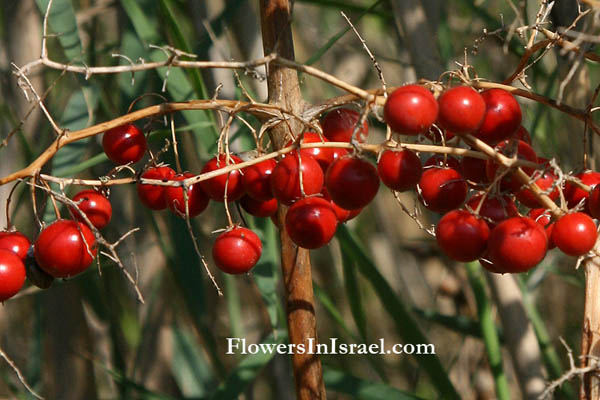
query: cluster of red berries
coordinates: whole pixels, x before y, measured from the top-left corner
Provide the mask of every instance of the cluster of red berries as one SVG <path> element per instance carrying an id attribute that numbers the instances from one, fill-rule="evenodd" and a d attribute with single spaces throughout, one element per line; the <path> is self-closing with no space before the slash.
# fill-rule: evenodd
<path id="1" fill-rule="evenodd" d="M 479 260 L 486 269 L 499 273 L 528 271 L 544 258 L 548 248 L 557 247 L 568 255 L 579 256 L 587 254 L 594 246 L 597 236 L 596 225 L 592 218 L 600 218 L 600 185 L 590 194 L 569 182 L 561 189 L 547 159 L 537 156 L 531 145 L 530 135 L 521 125 L 521 112 L 519 104 L 509 92 L 501 89 L 489 89 L 480 93 L 469 86 L 459 86 L 444 91 L 437 100 L 429 90 L 419 85 L 407 85 L 396 90 L 389 96 L 384 109 L 385 120 L 392 130 L 399 134 L 413 136 L 422 134 L 435 141 L 441 136 L 446 140 L 469 134 L 491 146 L 502 154 L 538 164 L 539 168 L 522 168 L 532 181 L 554 202 L 562 189 L 570 211 L 553 222 L 554 217 L 523 184 L 516 179 L 513 172 L 504 170 L 493 161 L 466 157 L 460 160 L 449 156 L 434 156 L 427 161 L 422 172 L 420 161 L 414 154 L 406 150 L 387 155 L 385 151 L 380 159 L 380 164 L 388 158 L 395 163 L 387 178 L 379 170 L 383 181 L 394 190 L 405 190 L 416 181 L 420 199 L 426 208 L 444 215 L 436 226 L 436 239 L 441 249 L 452 259 L 463 262 Z M 600 183 L 600 174 L 588 170 L 576 176 L 591 188 Z M 530 209 L 527 216 L 520 216 L 517 203 Z M 467 198 L 469 188 L 476 190 L 463 209 L 459 209 Z M 583 212 L 574 212 L 581 206 Z"/>

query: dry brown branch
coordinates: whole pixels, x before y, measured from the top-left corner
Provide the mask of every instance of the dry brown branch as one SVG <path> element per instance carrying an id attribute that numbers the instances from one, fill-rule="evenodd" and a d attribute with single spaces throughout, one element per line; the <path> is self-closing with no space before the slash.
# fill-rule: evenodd
<path id="1" fill-rule="evenodd" d="M 43 400 L 43 398 L 32 389 L 28 384 L 25 379 L 25 378 L 21 372 L 12 359 L 10 359 L 6 353 L 0 347 L 0 357 L 2 357 L 13 370 L 21 383 L 31 395 L 38 399 Z"/>

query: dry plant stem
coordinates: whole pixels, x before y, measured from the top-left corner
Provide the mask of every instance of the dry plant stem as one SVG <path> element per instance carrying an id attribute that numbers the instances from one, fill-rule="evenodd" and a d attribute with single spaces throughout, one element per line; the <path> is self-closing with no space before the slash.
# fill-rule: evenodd
<path id="1" fill-rule="evenodd" d="M 18 378 L 21 383 L 31 395 L 38 399 L 43 400 L 43 398 L 32 389 L 28 384 L 25 379 L 23 375 L 12 359 L 10 359 L 6 353 L 0 348 L 0 356 L 6 361 L 16 374 Z"/>
<path id="2" fill-rule="evenodd" d="M 593 250 L 594 256 L 584 260 L 584 264 L 586 279 L 584 313 L 584 318 L 582 328 L 581 355 L 580 367 L 584 368 L 594 365 L 594 370 L 584 373 L 580 393 L 580 398 L 585 399 L 600 399 L 600 381 L 597 371 L 598 364 L 597 361 L 600 356 L 600 296 L 597 295 L 600 291 L 600 256 L 598 255 L 600 251 L 600 239 Z"/>
<path id="3" fill-rule="evenodd" d="M 280 205 L 277 214 L 278 225 L 280 229 L 281 256 L 289 340 L 291 344 L 308 346 L 308 339 L 317 340 L 316 320 L 309 251 L 296 246 L 283 228 L 288 207 Z M 293 59 L 294 55 L 290 18 L 291 8 L 288 0 L 260 0 L 262 37 L 265 53 L 277 52 L 286 58 Z M 269 104 L 274 104 L 296 113 L 302 112 L 305 105 L 300 92 L 297 71 L 291 68 L 291 63 L 269 64 L 267 77 L 269 100 Z M 326 399 L 326 394 L 323 379 L 321 363 L 318 355 L 294 353 L 291 357 L 295 380 L 296 396 L 297 400 Z M 288 136 L 290 128 L 298 130 L 302 128 L 296 121 L 285 121 L 274 126 L 269 132 L 273 144 L 276 150 L 284 147 Z"/>

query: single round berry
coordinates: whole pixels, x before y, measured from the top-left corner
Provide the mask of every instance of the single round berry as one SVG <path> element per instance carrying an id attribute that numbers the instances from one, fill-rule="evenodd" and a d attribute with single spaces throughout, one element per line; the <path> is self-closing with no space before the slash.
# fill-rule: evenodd
<path id="1" fill-rule="evenodd" d="M 565 254 L 578 257 L 587 254 L 594 247 L 597 237 L 596 225 L 590 216 L 580 211 L 575 213 L 567 214 L 559 218 L 555 224 L 552 233 L 552 240 L 557 247 Z"/>
<path id="2" fill-rule="evenodd" d="M 12 251 L 14 253 L 21 259 L 25 259 L 26 256 L 31 244 L 29 240 L 26 236 L 21 233 L 17 231 L 0 231 L 0 249 Z"/>
<path id="3" fill-rule="evenodd" d="M 482 124 L 474 134 L 474 136 L 489 144 L 493 145 L 510 137 L 515 133 L 520 126 L 522 117 L 520 105 L 511 93 L 502 89 L 493 88 L 483 91 L 481 94 L 485 103 L 486 109 Z"/>
<path id="4" fill-rule="evenodd" d="M 518 210 L 513 200 L 507 196 L 486 196 L 480 207 L 483 196 L 482 194 L 476 194 L 469 199 L 467 206 L 474 211 L 479 208 L 479 215 L 485 218 L 491 228 L 492 228 L 502 221 L 509 218 L 518 216 Z"/>
<path id="5" fill-rule="evenodd" d="M 532 208 L 542 207 L 543 206 L 528 188 L 524 188 L 516 193 L 517 200 L 527 207 Z M 552 188 L 557 177 L 551 171 L 543 171 L 540 177 L 535 180 L 535 183 L 542 192 L 546 192 Z M 553 202 L 558 198 L 559 194 L 558 188 L 555 186 L 553 190 L 548 193 L 548 196 Z M 540 173 L 534 173 L 535 177 Z"/>
<path id="6" fill-rule="evenodd" d="M 278 204 L 277 199 L 273 198 L 266 200 L 257 200 L 253 198 L 246 194 L 240 200 L 240 204 L 245 211 L 254 216 L 261 217 L 268 217 L 273 216 L 277 212 Z"/>
<path id="7" fill-rule="evenodd" d="M 432 167 L 432 166 L 445 168 L 446 167 L 452 168 L 460 172 L 461 170 L 460 161 L 456 158 L 449 155 L 439 154 L 435 154 L 428 158 L 425 162 L 423 166 L 427 169 L 427 167 Z"/>
<path id="8" fill-rule="evenodd" d="M 126 124 L 109 130 L 104 133 L 102 142 L 104 151 L 108 158 L 115 163 L 121 165 L 129 163 L 135 163 L 142 158 L 147 148 L 146 139 L 143 133 L 134 124 Z"/>
<path id="9" fill-rule="evenodd" d="M 377 168 L 380 179 L 384 184 L 393 190 L 401 192 L 415 188 L 420 179 L 423 170 L 421 162 L 415 153 L 409 150 L 396 151 L 390 150 L 386 150 L 381 155 L 378 162 Z"/>
<path id="10" fill-rule="evenodd" d="M 218 268 L 227 273 L 232 274 L 240 274 L 248 272 L 253 267 L 254 267 L 260 258 L 262 251 L 262 244 L 258 236 L 252 231 L 243 227 L 237 226 L 224 232 L 218 236 L 213 245 L 212 251 L 213 259 Z"/>
<path id="11" fill-rule="evenodd" d="M 104 228 L 109 222 L 112 216 L 112 207 L 110 202 L 101 192 L 91 189 L 81 191 L 74 196 L 72 200 L 78 204 L 80 211 L 84 213 L 91 223 L 98 229 Z M 76 219 L 83 222 L 83 218 L 78 211 L 73 208 L 70 209 Z"/>
<path id="12" fill-rule="evenodd" d="M 485 101 L 481 95 L 475 90 L 467 86 L 459 86 L 447 90 L 443 93 L 438 100 L 439 106 L 438 123 L 445 129 L 457 134 L 462 134 L 471 133 L 477 130 L 483 121 L 486 109 Z"/>
<path id="13" fill-rule="evenodd" d="M 273 170 L 277 164 L 275 160 L 271 159 L 268 159 L 243 169 L 242 183 L 245 189 L 247 195 L 256 200 L 265 201 L 273 198 L 273 195 L 271 191 L 270 178 Z"/>
<path id="14" fill-rule="evenodd" d="M 302 173 L 302 187 L 306 196 L 310 195 L 320 193 L 323 187 L 324 179 L 323 173 L 321 167 L 315 159 L 311 157 L 301 157 L 301 165 L 297 152 L 292 152 L 279 162 L 272 172 L 270 180 L 272 193 L 277 200 L 285 205 L 291 205 L 293 202 L 302 198 L 302 193 L 300 183 L 300 170 Z"/>
<path id="15" fill-rule="evenodd" d="M 56 278 L 65 278 L 70 277 L 82 272 L 90 266 L 97 253 L 96 243 L 95 238 L 88 226 L 80 222 L 65 219 L 56 221 L 42 230 L 34 245 L 34 252 L 35 258 L 40 268 L 49 274 Z"/>
<path id="16" fill-rule="evenodd" d="M 473 182 L 477 184 L 484 184 L 489 182 L 486 172 L 486 160 L 482 159 L 465 156 L 461 158 L 460 165 L 461 171 L 465 179 L 469 181 Z"/>
<path id="17" fill-rule="evenodd" d="M 327 244 L 331 240 L 335 233 L 338 221 L 337 216 L 327 200 L 317 197 L 310 197 L 295 202 L 288 210 L 285 222 L 285 228 L 293 242 L 299 246 L 308 249 L 313 249 L 321 247 Z"/>
<path id="18" fill-rule="evenodd" d="M 528 271 L 539 263 L 544 257 L 547 251 L 548 241 L 544 228 L 528 217 L 513 217 L 502 222 L 495 227 L 490 233 L 488 241 L 488 252 L 489 260 L 494 264 L 496 268 L 506 272 L 515 273 Z"/>
<path id="19" fill-rule="evenodd" d="M 319 163 L 324 173 L 329 166 L 334 160 L 335 154 L 334 156 L 333 148 L 320 147 L 310 148 L 300 150 L 301 157 L 312 157 Z M 321 138 L 318 133 L 312 132 L 305 132 L 299 144 L 321 143 L 330 142 L 326 137 Z M 292 145 L 293 141 L 289 141 L 286 145 L 286 147 Z"/>
<path id="20" fill-rule="evenodd" d="M 436 120 L 438 113 L 438 105 L 436 100 L 430 91 L 419 85 L 407 85 L 397 89 L 388 96 L 384 109 L 384 117 L 385 121 L 390 127 L 394 131 L 400 134 L 409 135 L 416 135 L 427 132 Z"/>
<path id="21" fill-rule="evenodd" d="M 4 302 L 18 293 L 24 284 L 26 275 L 25 267 L 22 260 L 18 255 L 11 251 L 3 249 L 0 249 L 0 302 Z"/>
<path id="22" fill-rule="evenodd" d="M 353 132 L 361 117 L 359 113 L 349 108 L 338 108 L 329 112 L 324 118 L 321 123 L 324 136 L 330 141 L 335 142 L 350 142 Z M 368 136 L 368 126 L 366 120 L 359 128 L 356 136 L 357 142 L 365 142 Z"/>
<path id="23" fill-rule="evenodd" d="M 427 209 L 440 213 L 445 213 L 456 208 L 460 207 L 466 198 L 468 189 L 467 185 L 460 173 L 454 169 L 448 168 L 433 167 L 424 170 L 418 185 L 421 200 Z"/>
<path id="24" fill-rule="evenodd" d="M 483 219 L 476 216 L 465 210 L 452 210 L 443 216 L 437 225 L 435 231 L 437 243 L 444 252 L 449 257 L 454 260 L 462 262 L 474 261 L 482 256 L 486 248 L 487 240 L 490 232 L 487 224 Z"/>
<path id="25" fill-rule="evenodd" d="M 546 235 L 548 239 L 548 249 L 552 249 L 556 247 L 553 241 L 552 237 L 552 233 L 555 224 L 552 220 L 551 214 L 549 210 L 544 208 L 533 208 L 528 212 L 527 216 L 532 219 L 541 226 L 545 229 Z"/>
<path id="26" fill-rule="evenodd" d="M 188 187 L 187 198 L 188 203 L 187 206 L 190 218 L 198 215 L 204 211 L 207 207 L 209 202 L 209 198 L 198 183 L 192 185 Z M 168 208 L 176 214 L 185 217 L 186 215 L 186 207 L 184 193 L 184 188 L 180 186 L 168 186 L 165 191 L 165 196 Z M 176 175 L 172 180 L 176 181 L 180 181 L 196 176 L 192 173 L 183 173 L 185 174 Z"/>
<path id="27" fill-rule="evenodd" d="M 350 210 L 358 209 L 362 208 L 372 201 L 376 195 L 379 187 L 379 179 L 376 168 L 369 162 L 360 158 L 347 157 L 336 160 L 327 171 L 325 179 L 325 184 L 328 192 L 334 202 L 342 208 Z"/>
<path id="28" fill-rule="evenodd" d="M 568 207 L 573 208 L 582 202 L 584 207 L 583 211 L 589 214 L 588 199 L 591 194 L 572 183 L 568 182 L 565 185 L 564 194 Z M 593 171 L 584 171 L 574 176 L 577 178 L 583 183 L 593 188 L 600 183 L 600 173 Z"/>
<path id="29" fill-rule="evenodd" d="M 137 183 L 137 189 L 138 197 L 142 203 L 144 205 L 148 208 L 154 210 L 160 210 L 165 209 L 167 205 L 165 193 L 167 186 Z M 174 170 L 166 166 L 160 167 L 151 167 L 141 175 L 141 178 L 159 180 L 166 182 L 173 179 L 176 174 Z"/>
<path id="30" fill-rule="evenodd" d="M 216 201 L 223 202 L 225 197 L 225 190 L 227 187 L 227 198 L 228 202 L 239 200 L 244 195 L 245 191 L 242 182 L 242 176 L 239 170 L 233 170 L 228 172 L 207 180 L 201 181 L 200 184 L 204 192 L 212 199 Z M 230 161 L 225 154 L 213 158 L 205 164 L 201 172 L 203 174 L 227 167 L 228 165 L 240 163 L 243 161 L 235 155 L 230 155 Z"/>

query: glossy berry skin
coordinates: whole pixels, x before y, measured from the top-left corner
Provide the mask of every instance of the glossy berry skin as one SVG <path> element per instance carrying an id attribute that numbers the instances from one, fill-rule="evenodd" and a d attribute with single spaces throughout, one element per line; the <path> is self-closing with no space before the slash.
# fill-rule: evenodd
<path id="1" fill-rule="evenodd" d="M 209 199 L 202 189 L 199 183 L 189 186 L 187 195 L 188 205 L 187 206 L 190 218 L 197 216 L 205 210 L 209 203 Z M 184 188 L 179 186 L 171 186 L 166 188 L 165 192 L 165 196 L 168 208 L 176 214 L 185 218 L 186 214 L 186 207 L 184 193 Z M 185 173 L 183 174 L 177 175 L 171 180 L 179 181 L 196 176 L 192 173 Z"/>
<path id="2" fill-rule="evenodd" d="M 436 100 L 430 91 L 419 85 L 407 85 L 397 89 L 388 96 L 384 109 L 384 117 L 385 121 L 394 132 L 405 135 L 416 135 L 427 132 L 436 120 L 438 113 L 438 105 Z"/>
<path id="3" fill-rule="evenodd" d="M 520 105 L 512 94 L 507 91 L 502 89 L 493 88 L 483 91 L 481 95 L 485 101 L 486 109 L 482 124 L 474 134 L 474 136 L 491 145 L 493 145 L 512 136 L 520 126 L 522 117 Z"/>
<path id="4" fill-rule="evenodd" d="M 338 108 L 329 112 L 323 119 L 321 123 L 324 136 L 330 141 L 335 142 L 350 142 L 354 130 L 360 119 L 360 114 L 352 109 L 346 108 Z M 366 141 L 369 132 L 367 122 L 365 121 L 358 131 L 356 137 L 357 141 L 361 143 Z"/>
<path id="5" fill-rule="evenodd" d="M 310 197 L 298 201 L 289 208 L 286 216 L 285 225 L 286 230 L 294 243 L 301 247 L 308 249 L 313 249 L 321 247 L 327 244 L 331 240 L 335 233 L 338 221 L 337 216 L 327 200 L 317 197 Z"/>
<path id="6" fill-rule="evenodd" d="M 516 205 L 510 197 L 506 196 L 500 196 L 492 197 L 488 194 L 483 201 L 483 203 L 479 209 L 479 215 L 485 218 L 491 228 L 492 228 L 502 221 L 509 218 L 518 216 L 518 211 Z M 476 194 L 469 199 L 467 206 L 473 211 L 477 210 L 482 200 L 483 196 L 482 194 Z"/>
<path id="7" fill-rule="evenodd" d="M 532 147 L 523 141 L 511 141 L 507 140 L 502 142 L 495 147 L 496 150 L 508 157 L 512 157 L 516 154 L 518 159 L 537 163 L 538 159 L 536 154 Z M 509 173 L 501 180 L 501 186 L 502 190 L 508 190 L 514 192 L 521 190 L 522 184 Z M 488 159 L 486 162 L 486 173 L 489 181 L 492 182 L 498 172 L 499 167 L 494 160 Z M 524 167 L 523 170 L 527 175 L 532 176 L 535 170 L 534 168 Z"/>
<path id="8" fill-rule="evenodd" d="M 473 182 L 477 184 L 484 184 L 489 182 L 486 172 L 486 160 L 464 156 L 460 161 L 460 169 L 465 179 L 469 181 Z"/>
<path id="9" fill-rule="evenodd" d="M 353 210 L 362 208 L 371 202 L 376 195 L 379 187 L 379 177 L 377 173 L 377 169 L 369 162 L 360 158 L 347 157 L 336 160 L 327 171 L 325 178 L 325 184 L 328 192 L 332 200 L 341 207 L 348 210 Z"/>
<path id="10" fill-rule="evenodd" d="M 324 176 L 321 168 L 317 161 L 311 157 L 301 157 L 301 165 L 297 152 L 292 152 L 280 161 L 274 169 L 270 179 L 271 189 L 274 196 L 278 201 L 285 205 L 290 205 L 302 197 L 300 182 L 299 171 L 302 170 L 302 179 L 304 194 L 308 196 L 314 194 L 320 193 L 323 187 L 324 181 Z"/>
<path id="11" fill-rule="evenodd" d="M 65 219 L 56 221 L 42 230 L 34 245 L 34 255 L 39 267 L 47 273 L 56 278 L 67 278 L 79 274 L 88 268 L 91 264 L 97 252 L 95 237 L 89 228 L 83 223 Z"/>
<path id="12" fill-rule="evenodd" d="M 476 216 L 465 210 L 452 210 L 443 216 L 437 225 L 435 231 L 437 243 L 445 254 L 452 259 L 457 261 L 464 262 L 474 261 L 482 256 L 485 250 L 490 231 L 488 225 L 483 219 Z"/>
<path id="13" fill-rule="evenodd" d="M 275 215 L 277 211 L 278 205 L 277 199 L 273 198 L 263 201 L 254 199 L 247 194 L 240 199 L 240 204 L 245 211 L 254 216 L 261 217 L 269 217 Z"/>
<path id="14" fill-rule="evenodd" d="M 29 240 L 26 236 L 21 233 L 17 231 L 0 231 L 0 249 L 12 251 L 14 253 L 21 259 L 25 259 L 28 251 L 31 244 Z"/>
<path id="15" fill-rule="evenodd" d="M 25 267 L 21 258 L 11 251 L 3 249 L 0 249 L 0 302 L 4 302 L 18 293 L 24 284 L 26 275 Z"/>
<path id="16" fill-rule="evenodd" d="M 596 185 L 592 190 L 589 195 L 590 196 L 587 201 L 588 207 L 590 214 L 593 218 L 600 219 L 600 186 Z"/>
<path id="17" fill-rule="evenodd" d="M 450 168 L 446 168 L 432 167 L 434 168 L 425 169 L 418 185 L 421 200 L 425 207 L 432 211 L 439 213 L 445 213 L 456 208 L 460 207 L 465 200 L 467 195 L 467 185 L 460 173 L 454 169 Z"/>
<path id="18" fill-rule="evenodd" d="M 446 167 L 452 168 L 460 172 L 461 170 L 460 161 L 456 158 L 452 156 L 448 155 L 439 154 L 435 154 L 430 157 L 425 161 L 424 166 L 425 168 L 433 166 L 445 168 Z"/>
<path id="19" fill-rule="evenodd" d="M 527 207 L 532 208 L 542 207 L 543 205 L 538 201 L 530 190 L 525 187 L 516 193 L 517 200 Z M 545 192 L 551 188 L 557 178 L 552 172 L 548 171 L 544 171 L 540 177 L 535 180 L 535 184 L 544 192 Z M 548 195 L 549 198 L 554 201 L 558 199 L 559 193 L 557 186 Z"/>
<path id="20" fill-rule="evenodd" d="M 382 182 L 388 187 L 393 190 L 401 192 L 415 188 L 420 179 L 423 170 L 421 162 L 417 155 L 413 152 L 409 150 L 396 151 L 390 150 L 385 150 L 380 157 L 377 166 L 377 171 Z"/>
<path id="21" fill-rule="evenodd" d="M 548 241 L 544 228 L 528 217 L 513 217 L 502 222 L 495 227 L 490 233 L 487 251 L 490 260 L 498 270 L 505 272 L 516 273 L 528 271 L 539 263 L 544 257 L 547 251 Z"/>
<path id="22" fill-rule="evenodd" d="M 578 205 L 582 200 L 584 205 L 583 211 L 589 214 L 588 199 L 590 194 L 582 189 L 571 183 L 567 182 L 565 185 L 564 194 L 568 207 L 572 208 Z M 593 188 L 600 183 L 600 173 L 593 171 L 584 171 L 574 176 L 582 181 L 581 182 Z"/>
<path id="23" fill-rule="evenodd" d="M 432 141 L 434 143 L 438 143 L 440 144 L 448 141 L 455 137 L 454 133 L 451 132 L 447 130 L 445 130 L 442 132 L 436 129 L 431 129 L 428 131 L 423 133 L 425 137 Z M 442 142 L 442 134 L 444 139 Z"/>
<path id="24" fill-rule="evenodd" d="M 167 186 L 163 186 L 137 183 L 137 189 L 138 197 L 144 206 L 153 210 L 161 210 L 167 208 L 167 203 L 165 193 Z M 141 175 L 141 178 L 161 180 L 165 182 L 173 179 L 176 174 L 174 170 L 166 166 L 154 167 L 150 168 Z"/>
<path id="25" fill-rule="evenodd" d="M 110 201 L 101 193 L 92 189 L 79 191 L 73 198 L 72 200 L 77 203 L 79 208 L 86 216 L 92 224 L 98 229 L 102 229 L 110 222 L 112 215 L 112 207 Z M 74 217 L 83 222 L 83 219 L 77 210 L 72 207 L 71 211 Z"/>
<path id="26" fill-rule="evenodd" d="M 119 165 L 130 163 L 135 163 L 142 158 L 147 148 L 146 139 L 142 131 L 132 124 L 126 124 L 109 130 L 104 133 L 102 142 L 104 151 L 108 158 L 115 163 Z"/>
<path id="27" fill-rule="evenodd" d="M 330 197 L 326 187 L 324 187 L 321 193 L 324 199 L 328 201 L 335 213 L 339 223 L 342 223 L 354 218 L 362 211 L 362 209 L 350 210 L 345 209 L 336 204 Z"/>
<path id="28" fill-rule="evenodd" d="M 527 216 L 532 219 L 541 226 L 544 227 L 548 241 L 548 249 L 552 249 L 556 247 L 552 239 L 552 232 L 554 228 L 554 222 L 552 222 L 551 214 L 548 209 L 542 208 L 533 208 L 528 212 Z"/>
<path id="29" fill-rule="evenodd" d="M 218 268 L 227 273 L 232 274 L 240 274 L 248 272 L 253 267 L 254 267 L 260 258 L 262 251 L 262 244 L 258 236 L 252 231 L 243 227 L 236 226 L 230 230 L 224 232 L 218 236 L 213 245 L 212 251 L 213 259 Z"/>
<path id="30" fill-rule="evenodd" d="M 471 133 L 477 130 L 483 121 L 486 109 L 485 101 L 481 95 L 475 90 L 467 86 L 459 86 L 447 90 L 443 93 L 438 100 L 439 107 L 438 122 L 445 129 L 457 134 L 462 134 Z"/>
<path id="31" fill-rule="evenodd" d="M 227 198 L 228 202 L 239 200 L 244 195 L 245 191 L 242 181 L 242 175 L 238 169 L 207 180 L 201 181 L 200 184 L 203 190 L 212 200 L 224 202 L 225 190 L 227 185 Z M 234 155 L 230 155 L 232 161 L 228 163 L 226 155 L 221 155 L 217 157 L 214 157 L 205 164 L 201 172 L 202 174 L 224 168 L 232 163 L 234 164 L 241 163 L 242 159 Z"/>
<path id="32" fill-rule="evenodd" d="M 593 248 L 597 238 L 597 232 L 595 223 L 589 215 L 581 212 L 567 214 L 559 218 L 554 225 L 552 233 L 552 240 L 557 247 L 565 254 L 578 257 L 586 254 Z"/>
<path id="33" fill-rule="evenodd" d="M 335 155 L 332 148 L 324 148 L 314 147 L 316 148 L 302 149 L 300 150 L 301 157 L 311 157 L 315 159 L 321 167 L 324 173 L 330 165 L 334 160 Z M 325 137 L 321 138 L 318 133 L 312 132 L 305 132 L 302 139 L 300 140 L 300 144 L 319 143 L 325 143 L 330 141 Z M 292 145 L 292 141 L 289 141 L 286 146 Z"/>
<path id="34" fill-rule="evenodd" d="M 273 198 L 273 195 L 271 191 L 270 180 L 271 174 L 277 163 L 272 159 L 268 159 L 243 169 L 242 183 L 247 195 L 256 200 L 265 201 Z"/>

